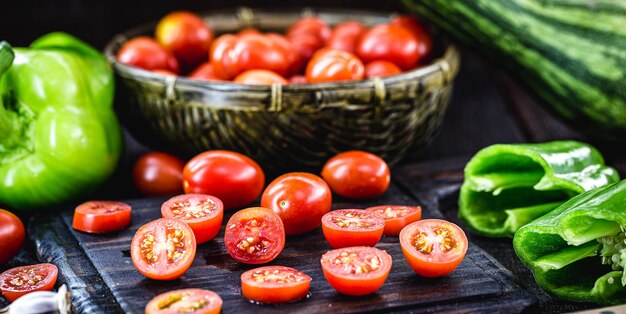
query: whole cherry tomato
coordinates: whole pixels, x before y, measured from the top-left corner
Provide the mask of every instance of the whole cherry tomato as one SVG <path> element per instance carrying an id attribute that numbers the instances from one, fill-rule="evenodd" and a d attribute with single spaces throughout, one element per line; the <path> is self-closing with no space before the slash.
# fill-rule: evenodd
<path id="1" fill-rule="evenodd" d="M 390 183 L 390 171 L 388 166 L 384 160 L 373 154 L 362 151 L 348 151 L 337 155 L 327 161 L 322 170 L 322 176 L 329 185 L 332 191 L 344 197 L 359 199 L 377 197 L 386 191 Z"/>
<path id="2" fill-rule="evenodd" d="M 155 297 L 145 306 L 145 314 L 172 314 L 176 313 L 199 314 L 219 314 L 222 308 L 223 302 L 222 298 L 215 292 L 208 290 L 193 288 L 174 290 L 159 295 Z"/>
<path id="3" fill-rule="evenodd" d="M 356 56 L 351 53 L 345 51 L 328 49 L 323 49 L 316 52 L 313 57 L 307 65 L 306 74 L 307 80 L 311 83 L 315 83 L 348 80 L 361 80 L 364 76 L 364 65 Z"/>
<path id="4" fill-rule="evenodd" d="M 290 27 L 287 32 L 287 37 L 294 45 L 305 63 L 311 58 L 315 51 L 323 47 L 330 36 L 332 32 L 331 28 L 322 20 L 316 17 L 307 17 L 299 20 Z"/>
<path id="5" fill-rule="evenodd" d="M 397 65 L 404 70 L 408 70 L 416 67 L 421 60 L 420 47 L 420 43 L 416 37 L 408 30 L 401 26 L 383 24 L 373 27 L 361 36 L 356 46 L 356 54 L 360 57 L 363 62 L 367 63 L 378 60 L 383 60 L 391 62 Z"/>
<path id="6" fill-rule="evenodd" d="M 243 36 L 225 35 L 218 38 L 211 47 L 211 61 L 214 65 L 217 75 L 226 79 L 231 79 L 241 73 L 248 70 L 261 69 L 273 71 L 280 75 L 285 75 L 289 69 L 289 60 L 284 47 L 264 35 L 248 34 Z"/>
<path id="7" fill-rule="evenodd" d="M 427 29 L 416 17 L 412 16 L 408 16 L 399 16 L 391 20 L 389 24 L 392 25 L 396 25 L 404 27 L 410 31 L 418 39 L 419 45 L 419 49 L 420 58 L 421 64 L 430 57 L 432 52 L 432 39 L 430 34 Z"/>
<path id="8" fill-rule="evenodd" d="M 392 257 L 384 251 L 376 248 L 364 246 L 360 246 L 337 249 L 326 252 L 321 259 L 321 264 L 324 275 L 329 283 L 334 289 L 343 294 L 355 296 L 361 296 L 373 293 L 382 287 L 388 276 L 392 265 Z"/>
<path id="9" fill-rule="evenodd" d="M 269 262 L 276 258 L 283 250 L 285 242 L 285 232 L 283 224 L 279 216 L 271 210 L 261 207 L 253 207 L 240 210 L 231 217 L 225 227 L 224 240 L 224 244 L 228 252 L 235 260 L 248 264 L 261 264 Z"/>
<path id="10" fill-rule="evenodd" d="M 23 266 L 10 269 L 0 274 L 0 290 L 6 299 L 12 302 L 22 296 L 31 292 L 38 291 L 49 291 L 53 288 L 58 276 L 58 269 L 55 265 L 47 263 L 33 265 Z"/>
<path id="11" fill-rule="evenodd" d="M 140 157 L 136 162 L 132 171 L 133 182 L 136 188 L 144 195 L 150 196 L 179 194 L 183 192 L 182 183 L 182 174 L 184 162 L 178 158 L 169 154 L 162 152 L 149 152 Z"/>
<path id="12" fill-rule="evenodd" d="M 264 303 L 281 303 L 297 301 L 303 298 L 308 294 L 310 287 L 311 277 L 295 269 L 283 266 L 264 266 L 244 272 L 241 276 L 241 290 L 244 297 L 253 301 Z"/>
<path id="13" fill-rule="evenodd" d="M 367 29 L 363 24 L 357 21 L 347 21 L 339 24 L 334 28 L 331 35 L 326 43 L 326 47 L 332 49 L 341 50 L 349 52 L 354 53 L 355 46 L 358 39 Z"/>
<path id="14" fill-rule="evenodd" d="M 76 206 L 74 213 L 72 227 L 77 230 L 89 233 L 106 233 L 120 230 L 128 226 L 131 221 L 131 206 L 125 203 L 113 201 L 89 201 Z"/>
<path id="15" fill-rule="evenodd" d="M 19 218 L 11 212 L 1 209 L 0 210 L 0 266 L 3 265 L 15 256 L 23 243 L 25 236 L 25 229 L 23 224 Z"/>
<path id="16" fill-rule="evenodd" d="M 232 82 L 243 84 L 252 85 L 271 85 L 275 83 L 282 84 L 288 84 L 288 81 L 283 77 L 274 72 L 267 70 L 248 70 L 238 75 Z"/>
<path id="17" fill-rule="evenodd" d="M 185 166 L 183 173 L 183 184 L 185 193 L 205 194 L 212 195 L 220 199 L 223 203 L 225 209 L 230 209 L 244 206 L 252 202 L 259 197 L 263 189 L 265 181 L 265 176 L 263 171 L 255 161 L 244 155 L 235 152 L 222 150 L 212 150 L 200 154 L 191 159 Z"/>
<path id="18" fill-rule="evenodd" d="M 213 33 L 211 29 L 204 21 L 201 17 L 191 12 L 183 11 L 177 11 L 169 14 L 160 20 L 156 28 L 155 36 L 158 42 L 164 47 L 173 53 L 180 63 L 185 68 L 190 69 L 207 60 L 210 46 L 213 37 Z"/>
<path id="19" fill-rule="evenodd" d="M 179 63 L 172 53 L 170 52 L 153 39 L 148 37 L 137 37 L 130 40 L 123 45 L 118 52 L 116 58 L 122 63 L 141 68 L 150 71 L 159 69 L 164 70 L 168 70 L 174 73 L 179 73 Z"/>
<path id="20" fill-rule="evenodd" d="M 287 74 L 292 74 L 297 72 L 303 67 L 303 63 L 300 55 L 293 44 L 284 36 L 280 34 L 276 33 L 267 33 L 265 36 L 274 43 L 276 47 L 282 50 L 287 59 L 288 67 Z"/>
<path id="21" fill-rule="evenodd" d="M 204 243 L 214 238 L 220 230 L 223 218 L 223 205 L 220 199 L 210 195 L 198 194 L 186 194 L 173 197 L 162 204 L 161 209 L 162 218 L 168 218 L 177 219 L 187 223 L 193 231 L 197 244 Z"/>
<path id="22" fill-rule="evenodd" d="M 213 64 L 209 62 L 205 62 L 196 68 L 189 76 L 191 78 L 209 81 L 223 81 L 223 79 L 218 76 L 215 71 L 214 65 Z"/>
<path id="23" fill-rule="evenodd" d="M 365 78 L 384 77 L 394 75 L 402 73 L 402 70 L 396 65 L 388 61 L 381 60 L 377 61 L 373 61 L 365 65 Z"/>
<path id="24" fill-rule="evenodd" d="M 327 184 L 319 177 L 309 173 L 295 172 L 285 174 L 277 178 L 271 182 L 263 193 L 261 201 L 261 206 L 271 209 L 279 215 L 284 225 L 286 234 L 290 235 L 297 234 L 301 234 L 312 230 L 316 228 L 320 225 L 322 216 L 330 211 L 332 200 L 332 194 Z"/>

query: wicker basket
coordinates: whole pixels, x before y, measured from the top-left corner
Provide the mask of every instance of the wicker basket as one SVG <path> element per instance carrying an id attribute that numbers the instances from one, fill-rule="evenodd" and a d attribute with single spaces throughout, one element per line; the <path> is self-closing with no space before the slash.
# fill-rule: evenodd
<path id="1" fill-rule="evenodd" d="M 170 76 L 163 76 L 119 63 L 114 56 L 122 44 L 129 38 L 152 33 L 155 25 L 148 25 L 117 36 L 107 46 L 105 52 L 118 77 L 118 93 L 117 110 L 124 124 L 137 139 L 153 148 L 174 152 L 180 155 L 192 155 L 210 149 L 226 149 L 241 152 L 256 160 L 269 169 L 316 169 L 337 152 L 355 149 L 370 151 L 382 157 L 392 165 L 409 152 L 424 147 L 439 127 L 451 99 L 452 81 L 459 69 L 459 53 L 453 45 L 439 41 L 435 60 L 430 64 L 402 74 L 381 79 L 298 85 L 251 86 L 229 83 L 215 83 Z M 217 33 L 232 32 L 248 26 L 270 31 L 283 31 L 303 14 L 312 14 L 310 10 L 302 11 L 270 12 L 259 10 L 241 9 L 237 11 L 211 13 L 204 16 Z M 325 10 L 314 13 L 332 25 L 348 19 L 359 20 L 369 25 L 387 22 L 391 15 L 367 12 Z"/>

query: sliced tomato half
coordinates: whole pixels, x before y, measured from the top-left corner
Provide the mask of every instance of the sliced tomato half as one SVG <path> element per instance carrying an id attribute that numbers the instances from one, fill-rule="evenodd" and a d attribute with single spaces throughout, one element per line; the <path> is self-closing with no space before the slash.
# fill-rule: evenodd
<path id="1" fill-rule="evenodd" d="M 223 203 L 216 197 L 203 194 L 185 194 L 173 197 L 162 204 L 161 211 L 163 218 L 170 218 L 182 220 L 189 225 L 193 231 L 196 239 L 197 244 L 206 242 L 214 238 L 220 230 L 223 218 Z"/>
<path id="2" fill-rule="evenodd" d="M 378 215 L 367 211 L 356 209 L 343 209 L 329 212 L 322 217 L 322 228 L 324 236 L 331 247 L 336 248 L 355 246 L 373 246 L 381 240 L 385 226 L 384 219 Z"/>
<path id="3" fill-rule="evenodd" d="M 50 291 L 54 287 L 58 274 L 58 269 L 54 264 L 47 263 L 33 265 L 23 266 L 10 269 L 0 274 L 0 290 L 6 299 L 12 302 L 22 296 L 31 292 L 38 291 Z"/>
<path id="4" fill-rule="evenodd" d="M 77 206 L 74 212 L 72 227 L 77 230 L 90 233 L 105 233 L 122 230 L 129 225 L 131 221 L 131 206 L 125 203 L 113 201 L 88 201 Z"/>
<path id="5" fill-rule="evenodd" d="M 324 254 L 321 259 L 321 263 L 324 275 L 331 286 L 339 292 L 343 294 L 357 296 L 367 295 L 373 293 L 382 287 L 388 276 L 392 265 L 392 257 L 384 251 L 371 247 L 361 247 L 351 247 L 333 250 Z"/>
<path id="6" fill-rule="evenodd" d="M 367 208 L 366 211 L 374 213 L 382 216 L 385 222 L 384 235 L 399 235 L 402 229 L 407 225 L 413 222 L 420 220 L 422 216 L 422 210 L 420 206 L 387 205 L 381 205 Z"/>
<path id="7" fill-rule="evenodd" d="M 295 269 L 283 266 L 266 266 L 257 268 L 244 272 L 241 277 L 242 291 L 242 295 L 246 298 L 257 302 L 266 303 L 282 303 L 296 301 L 306 297 L 310 288 L 311 277 Z"/>
<path id="8" fill-rule="evenodd" d="M 254 207 L 241 210 L 234 214 L 230 219 L 226 225 L 224 241 L 227 250 L 234 259 L 241 262 L 249 264 L 260 264 L 269 262 L 275 258 L 282 252 L 285 242 L 285 232 L 283 224 L 279 216 L 271 210 L 263 207 Z"/>
<path id="9" fill-rule="evenodd" d="M 223 301 L 219 295 L 213 291 L 193 288 L 183 289 L 170 291 L 159 295 L 154 298 L 146 305 L 145 314 L 163 314 L 190 313 L 197 314 L 217 314 L 221 312 Z"/>

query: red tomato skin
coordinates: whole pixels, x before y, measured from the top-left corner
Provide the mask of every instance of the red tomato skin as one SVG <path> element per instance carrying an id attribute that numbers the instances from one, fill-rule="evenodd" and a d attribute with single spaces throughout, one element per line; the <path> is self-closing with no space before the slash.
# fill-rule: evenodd
<path id="1" fill-rule="evenodd" d="M 262 34 L 258 29 L 252 28 L 245 28 L 241 30 L 236 34 L 239 36 L 251 35 L 252 34 L 258 35 Z"/>
<path id="2" fill-rule="evenodd" d="M 206 63 L 203 63 L 194 70 L 189 76 L 190 78 L 209 81 L 225 81 L 220 77 L 219 77 L 215 71 L 214 65 L 213 64 L 209 62 L 204 62 Z"/>
<path id="3" fill-rule="evenodd" d="M 373 27 L 361 36 L 356 46 L 356 55 L 360 57 L 363 62 L 367 63 L 378 60 L 383 60 L 391 62 L 397 65 L 403 70 L 409 70 L 415 68 L 420 61 L 419 43 L 417 39 L 410 31 L 403 27 L 399 26 L 383 24 Z"/>
<path id="4" fill-rule="evenodd" d="M 135 163 L 132 170 L 133 184 L 141 194 L 148 196 L 154 196 L 178 194 L 183 193 L 182 182 L 182 174 L 184 163 L 181 159 L 167 153 L 154 151 L 142 155 Z"/>
<path id="5" fill-rule="evenodd" d="M 252 85 L 268 85 L 279 84 L 284 85 L 289 84 L 287 80 L 278 74 L 274 72 L 266 70 L 248 70 L 238 75 L 233 81 L 233 82 L 241 84 Z"/>
<path id="6" fill-rule="evenodd" d="M 158 42 L 164 47 L 173 53 L 173 54 L 184 68 L 192 68 L 207 60 L 209 50 L 213 36 L 213 32 L 200 16 L 191 12 L 185 11 L 177 11 L 168 14 L 160 20 L 156 28 L 155 36 Z"/>
<path id="7" fill-rule="evenodd" d="M 201 244 L 210 241 L 219 233 L 223 219 L 223 203 L 217 198 L 211 195 L 197 194 L 186 194 L 182 195 L 174 196 L 162 204 L 161 209 L 162 218 L 169 218 L 183 220 L 193 231 L 197 244 Z M 203 201 L 205 200 L 214 204 L 214 208 L 212 212 L 203 217 L 197 218 L 191 217 L 189 218 L 173 213 L 172 207 L 177 205 L 177 204 L 193 202 L 190 206 L 197 206 L 199 201 Z"/>
<path id="8" fill-rule="evenodd" d="M 225 35 L 221 36 L 213 45 L 211 49 L 211 61 L 214 65 L 217 75 L 226 79 L 231 79 L 235 77 L 239 74 L 248 70 L 267 70 L 275 72 L 281 76 L 287 74 L 290 64 L 284 48 L 271 39 L 264 35 L 248 34 L 243 36 Z"/>
<path id="9" fill-rule="evenodd" d="M 365 78 L 383 77 L 400 74 L 402 71 L 398 66 L 388 61 L 380 60 L 378 61 L 374 61 L 369 63 L 365 65 Z"/>
<path id="10" fill-rule="evenodd" d="M 152 38 L 142 36 L 134 38 L 125 43 L 120 49 L 117 54 L 117 60 L 122 63 L 132 66 L 141 68 L 150 71 L 159 69 L 164 70 L 168 70 L 174 73 L 178 74 L 180 69 L 178 62 L 172 53 L 167 50 Z"/>
<path id="11" fill-rule="evenodd" d="M 350 248 L 336 249 L 328 252 L 323 255 L 321 260 L 322 268 L 325 277 L 331 286 L 340 293 L 352 296 L 362 296 L 372 294 L 381 288 L 388 277 L 392 264 L 392 257 L 384 251 L 370 247 L 348 247 Z M 354 276 L 339 273 L 334 269 L 331 261 L 335 255 L 344 250 L 362 250 L 365 249 L 380 251 L 377 255 L 383 262 L 382 269 L 374 275 L 370 274 L 364 275 L 365 279 Z"/>
<path id="12" fill-rule="evenodd" d="M 307 84 L 308 82 L 305 75 L 295 75 L 291 77 L 290 77 L 288 81 L 289 84 Z"/>
<path id="13" fill-rule="evenodd" d="M 88 201 L 77 206 L 74 212 L 72 227 L 77 230 L 89 233 L 107 233 L 121 230 L 130 225 L 131 219 L 131 206 L 125 203 L 113 201 Z M 99 209 L 105 210 L 110 209 L 116 210 L 114 212 L 100 213 L 93 211 Z"/>
<path id="14" fill-rule="evenodd" d="M 399 26 L 404 27 L 410 31 L 417 39 L 419 43 L 418 49 L 420 56 L 420 63 L 424 64 L 424 61 L 428 60 L 432 54 L 432 37 L 425 25 L 414 16 L 408 16 L 399 16 L 390 21 L 389 25 L 395 25 Z"/>
<path id="15" fill-rule="evenodd" d="M 25 229 L 23 224 L 19 218 L 11 212 L 1 209 L 0 210 L 0 266 L 3 265 L 14 257 L 19 251 L 24 241 L 25 235 Z"/>
<path id="16" fill-rule="evenodd" d="M 317 50 L 323 47 L 330 36 L 332 32 L 331 28 L 322 20 L 316 17 L 307 17 L 299 20 L 288 29 L 286 37 L 291 41 L 300 55 L 304 65 L 307 62 Z"/>
<path id="17" fill-rule="evenodd" d="M 376 214 L 354 209 L 356 210 L 337 210 L 329 212 L 322 217 L 322 228 L 325 239 L 332 248 L 337 249 L 346 247 L 363 246 L 370 246 L 372 247 L 378 243 L 382 237 L 385 226 L 384 220 Z M 349 228 L 341 228 L 332 222 L 332 218 L 333 216 L 337 217 L 341 211 L 353 211 L 367 213 L 367 215 L 372 217 L 365 218 L 377 225 L 370 228 L 363 228 L 359 229 Z"/>
<path id="18" fill-rule="evenodd" d="M 200 154 L 191 159 L 185 166 L 183 172 L 183 184 L 185 193 L 205 194 L 212 195 L 220 199 L 223 203 L 225 209 L 229 209 L 238 208 L 249 204 L 258 198 L 263 190 L 265 179 L 264 173 L 260 166 L 253 160 L 246 156 L 235 152 L 222 150 L 212 150 Z"/>
<path id="19" fill-rule="evenodd" d="M 346 51 L 327 49 L 321 49 L 316 52 L 308 64 L 306 70 L 306 77 L 308 82 L 315 83 L 350 80 L 359 80 L 364 78 L 364 65 L 356 56 Z"/>
<path id="20" fill-rule="evenodd" d="M 177 313 L 210 314 L 218 314 L 222 311 L 223 300 L 218 294 L 212 291 L 208 290 L 193 288 L 189 288 L 185 289 L 182 289 L 170 291 L 161 294 L 155 297 L 145 306 L 145 314 L 173 314 Z M 189 312 L 186 307 L 190 305 L 189 302 L 197 302 L 198 299 L 208 301 L 209 308 L 205 307 L 198 309 L 194 309 L 194 312 Z M 163 304 L 167 304 L 167 307 L 163 308 Z M 179 302 L 184 303 L 180 305 L 176 304 Z M 170 302 L 173 300 L 178 300 L 173 303 Z"/>
<path id="21" fill-rule="evenodd" d="M 383 210 L 388 207 L 395 208 L 404 208 L 410 210 L 410 213 L 404 216 L 399 217 L 395 218 L 387 218 L 383 216 L 385 222 L 385 226 L 383 234 L 389 236 L 395 236 L 399 235 L 402 229 L 409 224 L 414 222 L 420 220 L 422 216 L 422 211 L 420 206 L 414 206 L 392 205 L 381 205 L 367 208 L 364 210 L 376 213 L 380 210 Z"/>
<path id="22" fill-rule="evenodd" d="M 360 199 L 373 198 L 381 195 L 388 189 L 390 182 L 390 171 L 388 166 L 384 160 L 373 154 L 362 151 L 348 151 L 339 154 L 331 158 L 323 167 L 322 172 L 322 176 L 329 185 L 333 192 L 344 197 L 355 199 Z"/>
<path id="23" fill-rule="evenodd" d="M 240 262 L 248 264 L 262 264 L 267 263 L 273 260 L 282 252 L 285 242 L 285 235 L 284 226 L 279 216 L 269 209 L 261 207 L 254 207 L 241 210 L 234 214 L 229 220 L 226 226 L 224 237 L 224 244 L 228 252 L 232 258 Z M 264 236 L 267 240 L 271 240 L 271 251 L 268 248 L 264 253 L 270 252 L 268 255 L 258 257 L 252 256 L 252 257 L 237 246 L 241 241 L 249 237 L 259 237 Z M 243 223 L 247 223 L 254 219 L 259 221 L 262 217 L 270 229 L 254 232 L 247 230 L 236 229 L 237 226 Z"/>
<path id="24" fill-rule="evenodd" d="M 58 269 L 54 264 L 47 263 L 16 267 L 8 270 L 0 274 L 0 289 L 4 297 L 11 302 L 28 293 L 38 291 L 51 291 L 53 288 L 58 276 Z M 43 269 L 46 273 L 42 280 L 37 283 L 33 286 L 29 286 L 27 290 L 16 288 L 10 283 L 11 279 L 18 273 L 23 270 L 31 269 L 32 268 L 39 269 L 39 270 Z"/>
<path id="25" fill-rule="evenodd" d="M 246 298 L 254 301 L 268 304 L 273 303 L 283 303 L 296 301 L 306 297 L 310 289 L 311 277 L 303 273 L 292 268 L 281 266 L 264 266 L 244 272 L 241 276 L 242 295 Z M 256 282 L 252 277 L 252 273 L 266 270 L 272 272 L 276 270 L 280 272 L 288 272 L 300 277 L 303 280 L 295 283 L 275 284 L 277 283 Z"/>
<path id="26" fill-rule="evenodd" d="M 280 34 L 276 33 L 268 33 L 264 36 L 268 39 L 271 40 L 276 47 L 281 50 L 284 55 L 286 56 L 286 60 L 288 64 L 286 75 L 290 75 L 296 73 L 303 67 L 303 63 L 300 55 L 294 45 L 284 36 Z"/>
<path id="27" fill-rule="evenodd" d="M 326 47 L 331 49 L 347 51 L 347 52 L 354 53 L 356 43 L 359 38 L 368 28 L 358 21 L 347 21 L 339 24 L 333 29 L 332 33 L 326 43 Z"/>

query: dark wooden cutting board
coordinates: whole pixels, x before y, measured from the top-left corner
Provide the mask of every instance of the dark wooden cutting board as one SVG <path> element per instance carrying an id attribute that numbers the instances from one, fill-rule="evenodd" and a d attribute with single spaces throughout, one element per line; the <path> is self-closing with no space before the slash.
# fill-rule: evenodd
<path id="1" fill-rule="evenodd" d="M 430 279 L 417 276 L 404 260 L 397 237 L 384 237 L 376 247 L 386 250 L 393 258 L 392 271 L 385 285 L 375 294 L 364 297 L 349 297 L 338 294 L 324 279 L 319 261 L 322 254 L 330 249 L 319 229 L 302 236 L 288 237 L 284 252 L 269 265 L 284 265 L 299 269 L 313 278 L 310 297 L 298 302 L 279 305 L 255 305 L 240 296 L 240 274 L 254 266 L 238 263 L 229 256 L 223 245 L 223 228 L 216 239 L 199 246 L 194 263 L 184 276 L 178 280 L 163 282 L 147 279 L 137 272 L 133 266 L 129 255 L 130 242 L 135 232 L 141 225 L 160 217 L 160 206 L 165 198 L 127 200 L 133 206 L 133 222 L 129 228 L 120 232 L 106 235 L 90 235 L 71 229 L 71 210 L 55 216 L 37 216 L 31 224 L 30 233 L 40 259 L 56 264 L 60 271 L 60 281 L 69 285 L 75 310 L 81 313 L 119 312 L 142 313 L 145 305 L 153 296 L 174 289 L 195 287 L 213 290 L 224 299 L 223 313 L 276 313 L 280 312 L 315 313 L 325 312 L 340 313 L 369 312 L 500 312 L 505 313 L 520 312 L 535 301 L 532 295 L 520 288 L 509 271 L 476 245 L 471 244 L 466 257 L 457 270 L 447 277 Z M 351 202 L 341 199 L 335 200 L 333 208 L 361 208 L 378 204 L 419 204 L 424 207 L 424 218 L 443 218 L 436 201 L 457 191 L 460 179 L 457 162 L 453 161 L 414 165 L 395 174 L 392 186 L 381 198 L 366 202 Z M 433 183 L 424 182 L 417 184 L 410 178 L 430 177 Z M 233 213 L 228 212 L 225 220 Z M 451 166 L 458 171 L 450 171 Z"/>

